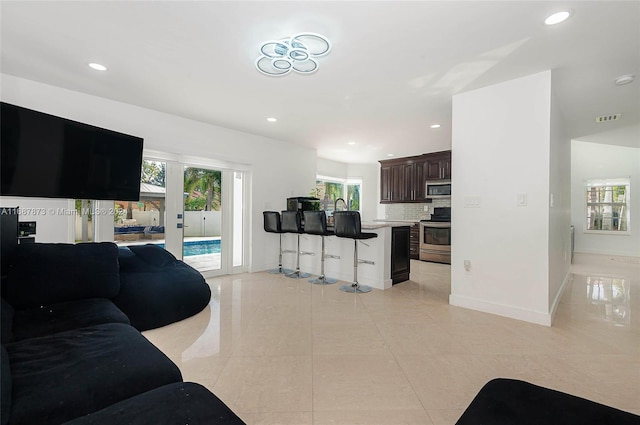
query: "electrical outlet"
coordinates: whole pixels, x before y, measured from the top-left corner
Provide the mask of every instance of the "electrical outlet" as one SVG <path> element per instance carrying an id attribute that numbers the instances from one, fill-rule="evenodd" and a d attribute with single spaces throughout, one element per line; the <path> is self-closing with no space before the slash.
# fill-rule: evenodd
<path id="1" fill-rule="evenodd" d="M 470 272 L 471 270 L 471 261 L 469 260 L 464 260 L 464 267 L 466 271 Z"/>
<path id="2" fill-rule="evenodd" d="M 426 205 L 424 207 L 424 212 L 429 212 L 429 207 L 430 206 Z"/>

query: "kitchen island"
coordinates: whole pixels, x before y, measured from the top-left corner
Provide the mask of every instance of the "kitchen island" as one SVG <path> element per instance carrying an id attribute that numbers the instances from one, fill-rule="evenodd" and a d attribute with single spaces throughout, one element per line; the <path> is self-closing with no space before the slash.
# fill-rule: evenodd
<path id="1" fill-rule="evenodd" d="M 375 222 L 362 222 L 362 232 L 377 233 L 377 237 L 359 242 L 358 256 L 361 261 L 358 266 L 358 280 L 359 284 L 382 290 L 391 288 L 392 284 L 407 280 L 409 276 L 409 225 L 405 222 L 373 221 Z M 353 266 L 354 240 L 328 235 L 325 239 L 325 276 L 345 282 L 353 282 Z M 300 267 L 301 271 L 316 276 L 320 274 L 321 236 L 300 234 Z M 297 240 L 297 234 L 282 234 L 282 250 L 287 251 L 283 255 L 283 267 L 287 269 L 295 269 L 296 259 L 295 253 Z"/>

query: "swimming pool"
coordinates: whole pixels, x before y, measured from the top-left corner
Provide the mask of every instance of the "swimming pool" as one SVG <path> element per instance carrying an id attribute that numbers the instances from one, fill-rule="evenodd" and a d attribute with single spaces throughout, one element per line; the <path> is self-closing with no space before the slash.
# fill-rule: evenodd
<path id="1" fill-rule="evenodd" d="M 189 256 L 211 254 L 221 253 L 220 244 L 220 239 L 215 240 L 188 241 L 184 241 L 183 248 L 183 256 Z M 165 244 L 163 243 L 157 244 L 163 248 L 164 248 Z"/>

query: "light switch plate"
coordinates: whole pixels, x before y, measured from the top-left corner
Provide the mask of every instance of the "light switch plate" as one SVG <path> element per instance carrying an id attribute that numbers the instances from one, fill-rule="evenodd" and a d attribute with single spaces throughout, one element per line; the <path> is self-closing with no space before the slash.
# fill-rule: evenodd
<path id="1" fill-rule="evenodd" d="M 517 194 L 517 206 L 527 206 L 528 201 L 528 197 L 527 194 Z"/>
<path id="2" fill-rule="evenodd" d="M 476 196 L 474 197 L 465 197 L 464 200 L 464 207 L 467 208 L 480 208 L 481 202 L 481 198 Z"/>

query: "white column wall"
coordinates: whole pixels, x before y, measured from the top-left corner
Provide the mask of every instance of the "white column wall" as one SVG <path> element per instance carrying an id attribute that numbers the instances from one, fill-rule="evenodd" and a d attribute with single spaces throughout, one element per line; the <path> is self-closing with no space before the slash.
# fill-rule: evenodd
<path id="1" fill-rule="evenodd" d="M 524 320 L 549 325 L 551 320 L 548 307 L 549 291 L 549 199 L 551 72 L 548 71 L 453 96 L 452 179 L 452 227 L 451 304 Z M 518 195 L 526 195 L 526 206 L 517 206 Z M 472 262 L 470 272 L 464 269 L 464 260 Z"/>
<path id="2" fill-rule="evenodd" d="M 563 289 L 568 280 L 571 263 L 571 151 L 571 141 L 566 135 L 564 129 L 564 120 L 552 91 L 551 104 L 551 131 L 550 135 L 549 196 L 548 202 L 549 210 L 549 243 L 548 247 L 549 267 L 549 291 L 548 302 L 551 318 L 553 318 L 561 297 Z M 553 86 L 553 72 L 552 74 L 552 88 Z"/>
<path id="3" fill-rule="evenodd" d="M 2 101 L 144 138 L 145 149 L 195 157 L 211 158 L 246 165 L 251 173 L 250 221 L 249 229 L 251 236 L 249 253 L 253 271 L 267 269 L 273 265 L 271 247 L 265 248 L 267 240 L 263 227 L 262 211 L 268 209 L 281 210 L 286 208 L 286 198 L 309 192 L 315 185 L 316 151 L 280 141 L 227 129 L 132 105 L 93 96 L 8 75 L 2 73 L 0 85 Z M 37 227 L 47 241 L 66 242 L 69 224 L 63 225 L 57 220 L 55 229 L 45 229 L 44 225 Z M 38 206 L 58 205 L 62 200 L 47 199 L 27 201 L 25 197 L 20 206 L 33 202 Z"/>

